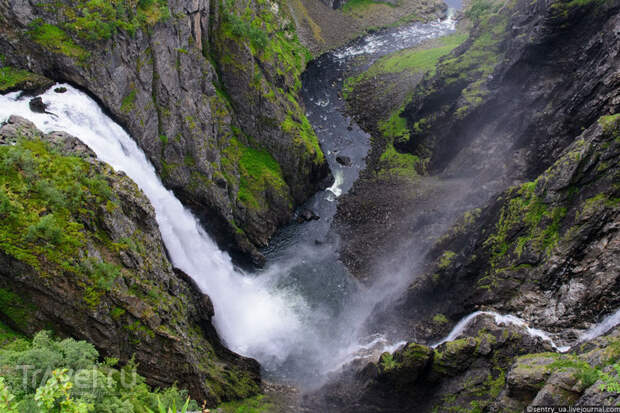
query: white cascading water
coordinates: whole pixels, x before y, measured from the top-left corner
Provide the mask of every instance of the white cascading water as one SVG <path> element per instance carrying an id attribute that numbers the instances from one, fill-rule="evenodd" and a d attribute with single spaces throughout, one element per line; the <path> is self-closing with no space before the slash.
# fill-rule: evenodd
<path id="1" fill-rule="evenodd" d="M 524 320 L 513 315 L 503 315 L 495 312 L 487 311 L 477 311 L 461 319 L 447 336 L 431 346 L 436 347 L 446 342 L 452 341 L 458 338 L 472 321 L 480 315 L 488 315 L 494 317 L 495 322 L 499 325 L 506 324 L 510 324 L 525 328 L 526 332 L 531 336 L 536 337 L 540 337 L 542 340 L 550 342 L 553 348 L 560 352 L 566 352 L 573 346 L 558 346 L 551 337 L 551 335 L 539 329 L 529 327 L 528 323 Z M 620 309 L 605 318 L 599 323 L 582 333 L 576 341 L 572 345 L 592 340 L 605 334 L 615 327 L 620 325 Z"/>
<path id="2" fill-rule="evenodd" d="M 28 119 L 44 132 L 63 131 L 77 137 L 94 151 L 99 159 L 109 164 L 116 170 L 125 172 L 142 190 L 152 203 L 163 239 L 174 265 L 191 276 L 212 299 L 216 309 L 215 324 L 218 331 L 230 348 L 242 354 L 254 357 L 263 363 L 280 362 L 288 357 L 288 352 L 300 340 L 304 314 L 309 313 L 300 297 L 273 289 L 274 277 L 255 278 L 236 271 L 229 256 L 221 251 L 201 227 L 195 216 L 183 206 L 173 193 L 164 187 L 146 156 L 129 135 L 118 125 L 102 112 L 97 103 L 85 94 L 65 83 L 66 93 L 59 94 L 51 89 L 41 96 L 44 102 L 49 105 L 47 110 L 55 115 L 34 113 L 29 108 L 29 99 L 17 99 L 19 92 L 0 96 L 0 122 L 5 121 L 11 115 L 18 115 Z"/>
<path id="3" fill-rule="evenodd" d="M 620 324 L 620 309 L 615 312 L 609 315 L 605 318 L 599 323 L 595 325 L 583 333 L 579 338 L 578 342 L 583 342 L 591 340 L 603 335 L 610 331 L 613 328 Z"/>
<path id="4" fill-rule="evenodd" d="M 553 348 L 560 352 L 568 351 L 570 347 L 557 346 L 548 333 L 541 330 L 529 327 L 528 323 L 522 319 L 512 315 L 503 315 L 495 312 L 487 311 L 477 311 L 460 320 L 446 337 L 438 342 L 432 345 L 432 347 L 436 347 L 446 342 L 452 341 L 458 338 L 472 321 L 480 315 L 488 315 L 493 317 L 495 322 L 499 325 L 511 324 L 524 328 L 529 335 L 534 337 L 538 337 L 545 341 L 549 341 Z"/>

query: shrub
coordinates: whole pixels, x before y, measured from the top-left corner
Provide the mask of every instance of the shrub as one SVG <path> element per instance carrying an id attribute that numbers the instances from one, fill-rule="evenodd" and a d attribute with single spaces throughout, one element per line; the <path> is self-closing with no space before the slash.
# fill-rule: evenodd
<path id="1" fill-rule="evenodd" d="M 122 368 L 116 368 L 117 360 L 108 358 L 102 363 L 98 362 L 99 355 L 95 348 L 89 343 L 72 339 L 55 340 L 49 332 L 39 332 L 31 342 L 22 339 L 18 339 L 0 349 L 0 403 L 0 411 L 26 413 L 43 412 L 100 413 L 131 412 L 172 411 L 176 412 L 176 406 L 186 406 L 194 410 L 198 409 L 197 403 L 188 400 L 186 392 L 179 390 L 174 386 L 165 390 L 152 390 L 145 383 L 144 378 L 136 374 L 136 365 L 132 361 Z"/>

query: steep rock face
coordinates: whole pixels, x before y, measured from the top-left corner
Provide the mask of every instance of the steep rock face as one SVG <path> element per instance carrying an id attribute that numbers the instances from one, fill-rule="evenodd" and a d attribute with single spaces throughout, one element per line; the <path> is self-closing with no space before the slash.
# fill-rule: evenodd
<path id="1" fill-rule="evenodd" d="M 256 248 L 265 245 L 277 227 L 288 221 L 295 205 L 315 191 L 328 171 L 315 135 L 307 121 L 297 95 L 299 70 L 305 63 L 305 57 L 294 36 L 294 28 L 280 3 L 241 4 L 202 0 L 183 1 L 179 0 L 143 2 L 132 6 L 123 2 L 96 4 L 78 0 L 68 0 L 63 2 L 41 2 L 11 1 L 0 4 L 0 39 L 6 64 L 80 86 L 96 97 L 103 105 L 134 137 L 156 167 L 164 182 L 206 219 L 214 235 L 227 246 L 251 254 L 256 262 L 262 260 Z M 255 118 L 263 111 L 268 118 L 261 123 Z M 259 39 L 261 47 L 252 48 L 253 36 Z M 262 17 L 249 23 L 255 14 Z"/>
<path id="2" fill-rule="evenodd" d="M 618 190 L 620 145 L 620 123 L 617 115 L 603 117 L 584 132 L 549 169 L 534 181 L 511 188 L 493 200 L 490 205 L 465 219 L 435 244 L 428 256 L 434 262 L 425 268 L 427 274 L 417 278 L 396 308 L 406 314 L 408 326 L 420 336 L 435 336 L 444 332 L 432 327 L 431 317 L 437 313 L 445 314 L 454 321 L 465 313 L 481 306 L 491 306 L 502 311 L 517 314 L 550 331 L 565 331 L 561 339 L 572 340 L 576 335 L 566 334 L 567 329 L 583 329 L 620 306 L 618 294 L 620 207 Z"/>
<path id="3" fill-rule="evenodd" d="M 413 99 L 403 114 L 411 133 L 396 142 L 398 148 L 428 159 L 430 171 L 473 176 L 486 184 L 502 189 L 518 180 L 532 180 L 551 165 L 574 138 L 603 115 L 617 113 L 619 92 L 618 67 L 619 42 L 617 30 L 619 22 L 618 1 L 589 1 L 581 3 L 556 1 L 531 3 L 518 1 L 510 5 L 492 4 L 486 12 L 473 9 L 469 12 L 474 24 L 467 41 L 437 65 L 435 76 L 428 76 L 415 92 Z M 474 162 L 480 158 L 475 154 L 484 152 L 484 162 Z"/>
<path id="4" fill-rule="evenodd" d="M 134 357 L 139 371 L 154 386 L 170 386 L 175 382 L 189 390 L 193 398 L 215 405 L 223 400 L 247 397 L 257 392 L 260 379 L 258 362 L 234 354 L 223 347 L 211 322 L 213 308 L 209 297 L 202 294 L 189 277 L 172 268 L 165 251 L 152 206 L 133 182 L 123 174 L 96 160 L 94 153 L 75 138 L 62 133 L 42 134 L 29 121 L 13 116 L 0 130 L 1 185 L 0 200 L 0 220 L 3 229 L 0 245 L 0 319 L 17 331 L 30 335 L 42 329 L 50 329 L 59 334 L 89 341 L 106 357 L 116 357 L 123 363 Z"/>

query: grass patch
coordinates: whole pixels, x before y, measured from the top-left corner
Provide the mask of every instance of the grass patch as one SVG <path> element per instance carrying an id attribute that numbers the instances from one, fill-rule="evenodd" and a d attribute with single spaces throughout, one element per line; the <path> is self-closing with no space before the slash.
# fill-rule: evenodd
<path id="1" fill-rule="evenodd" d="M 0 93 L 4 93 L 13 90 L 22 88 L 22 85 L 29 83 L 47 83 L 48 81 L 43 77 L 32 73 L 28 71 L 8 66 L 0 67 Z"/>
<path id="2" fill-rule="evenodd" d="M 390 74 L 428 72 L 434 73 L 435 67 L 441 57 L 446 55 L 468 38 L 468 34 L 457 33 L 451 35 L 445 36 L 437 40 L 438 46 L 427 48 L 416 48 L 403 50 L 381 58 L 376 62 L 365 72 L 357 76 L 346 78 L 343 90 L 343 95 L 345 99 L 350 96 L 356 86 L 362 82 L 378 76 Z"/>
<path id="3" fill-rule="evenodd" d="M 342 6 L 341 10 L 345 13 L 350 14 L 366 10 L 376 5 L 394 7 L 398 7 L 389 3 L 371 0 L 349 0 Z"/>
<path id="4" fill-rule="evenodd" d="M 273 404 L 269 402 L 264 395 L 260 395 L 244 400 L 225 403 L 218 406 L 218 411 L 222 411 L 224 413 L 267 413 L 273 411 Z"/>
<path id="5" fill-rule="evenodd" d="M 50 24 L 44 23 L 39 19 L 32 22 L 30 27 L 29 34 L 33 40 L 50 51 L 62 54 L 80 61 L 85 61 L 89 56 L 89 52 L 85 49 L 75 43 L 65 31 L 58 27 Z"/>
<path id="6" fill-rule="evenodd" d="M 288 195 L 287 186 L 284 180 L 280 166 L 268 151 L 253 148 L 243 144 L 236 139 L 232 138 L 229 145 L 223 152 L 224 156 L 222 160 L 224 167 L 230 169 L 239 171 L 239 190 L 237 196 L 240 201 L 245 205 L 253 209 L 262 210 L 268 207 L 267 198 L 267 192 L 272 191 L 287 199 Z"/>
<path id="7" fill-rule="evenodd" d="M 418 176 L 417 169 L 420 165 L 420 161 L 419 157 L 408 153 L 401 153 L 397 151 L 391 143 L 390 143 L 379 159 L 379 169 L 380 167 L 379 177 L 398 177 L 408 179 L 413 179 Z"/>
<path id="8" fill-rule="evenodd" d="M 415 49 L 404 50 L 382 58 L 372 65 L 364 76 L 371 77 L 382 74 L 401 73 L 405 71 L 414 72 L 420 72 L 433 71 L 440 58 L 449 53 L 467 39 L 467 34 L 458 33 L 442 37 L 438 39 L 439 45 L 431 48 Z"/>

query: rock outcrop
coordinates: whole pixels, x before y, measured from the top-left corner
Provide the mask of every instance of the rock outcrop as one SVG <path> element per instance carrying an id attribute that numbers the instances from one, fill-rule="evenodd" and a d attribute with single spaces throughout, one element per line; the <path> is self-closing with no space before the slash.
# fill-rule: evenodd
<path id="1" fill-rule="evenodd" d="M 378 362 L 362 366 L 349 366 L 344 380 L 328 384 L 318 393 L 306 398 L 306 405 L 327 412 L 399 412 L 502 411 L 519 412 L 530 406 L 615 406 L 619 397 L 616 391 L 620 382 L 618 370 L 620 327 L 605 335 L 584 343 L 565 353 L 554 352 L 549 342 L 528 335 L 524 329 L 510 324 L 497 324 L 492 317 L 484 315 L 475 319 L 456 340 L 443 343 L 434 349 L 411 342 L 393 354 L 385 353 Z"/>
<path id="2" fill-rule="evenodd" d="M 94 96 L 113 117 L 130 132 L 155 166 L 165 184 L 198 213 L 221 244 L 227 248 L 250 254 L 256 264 L 262 261 L 257 249 L 265 246 L 276 229 L 291 220 L 294 208 L 318 189 L 329 172 L 315 134 L 307 120 L 298 96 L 300 84 L 299 76 L 308 57 L 296 38 L 294 24 L 283 2 L 235 2 L 163 0 L 140 2 L 96 3 L 79 0 L 35 2 L 11 1 L 0 3 L 0 41 L 4 64 L 77 85 Z"/>
<path id="3" fill-rule="evenodd" d="M 378 362 L 367 364 L 363 366 L 349 365 L 344 375 L 345 379 L 330 383 L 319 392 L 306 399 L 306 403 L 320 411 L 333 412 L 397 412 L 414 411 L 419 412 L 463 410 L 468 411 L 485 411 L 500 394 L 505 386 L 507 373 L 517 356 L 551 350 L 551 346 L 540 339 L 529 336 L 523 328 L 512 325 L 497 325 L 491 316 L 482 316 L 473 321 L 457 340 L 444 343 L 434 348 L 410 342 L 394 354 L 384 353 Z"/>
<path id="4" fill-rule="evenodd" d="M 248 397 L 259 391 L 260 376 L 258 363 L 232 353 L 223 346 L 211 322 L 214 311 L 209 297 L 201 293 L 188 276 L 173 268 L 167 256 L 155 218 L 153 207 L 133 181 L 97 160 L 93 152 L 74 137 L 61 133 L 42 134 L 29 121 L 12 116 L 0 129 L 0 287 L 0 320 L 18 331 L 30 336 L 42 329 L 51 329 L 57 334 L 92 342 L 103 356 L 117 358 L 124 364 L 133 358 L 137 362 L 139 371 L 151 385 L 165 387 L 175 383 L 188 390 L 195 400 L 205 400 L 211 407 L 225 400 Z"/>

